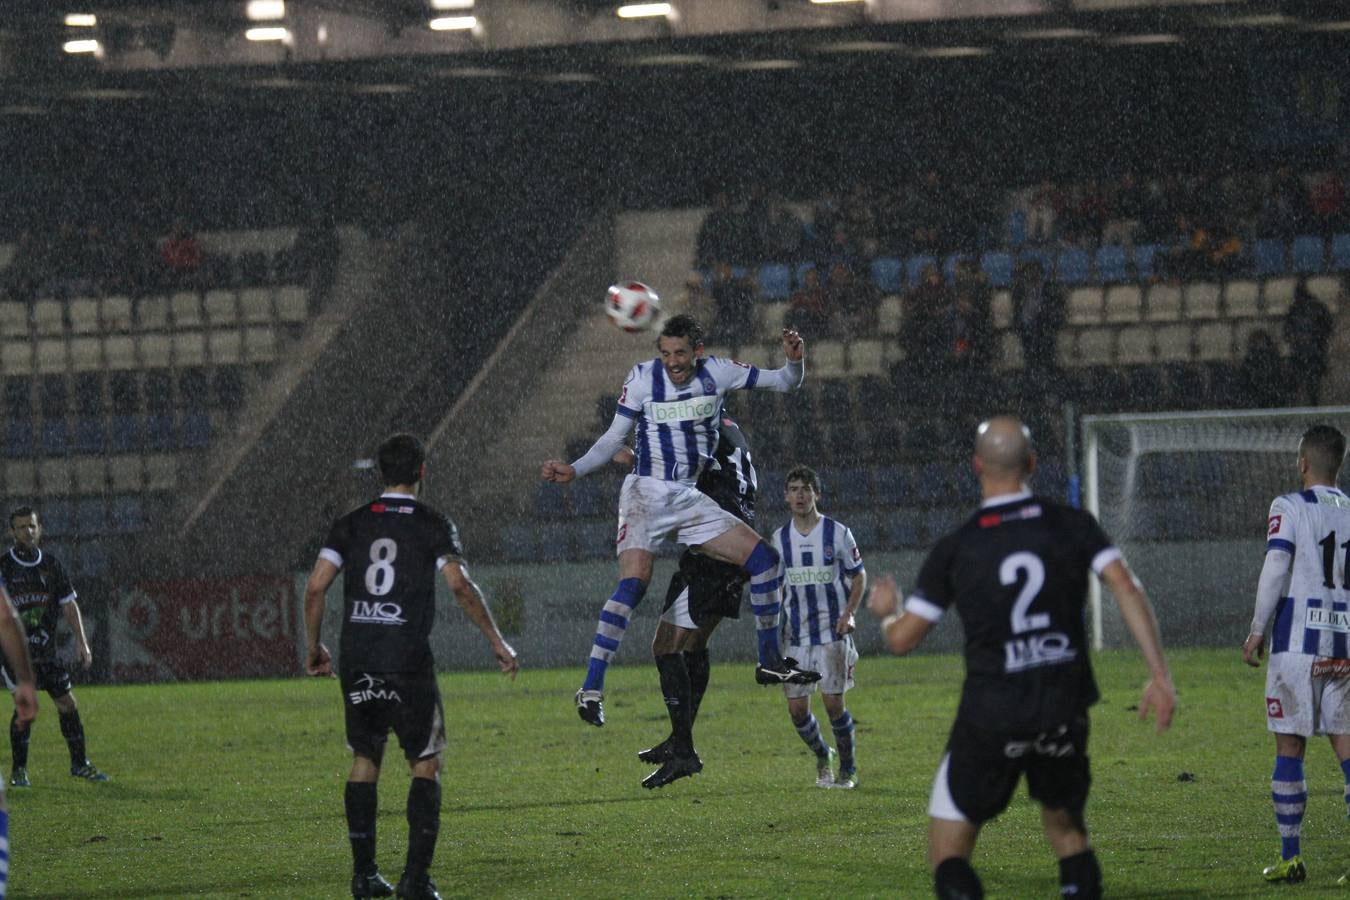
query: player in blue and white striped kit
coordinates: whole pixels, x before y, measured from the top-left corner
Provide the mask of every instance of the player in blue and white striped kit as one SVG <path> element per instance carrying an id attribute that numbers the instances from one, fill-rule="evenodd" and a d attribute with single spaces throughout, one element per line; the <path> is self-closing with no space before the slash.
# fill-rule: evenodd
<path id="1" fill-rule="evenodd" d="M 853 789 L 857 783 L 854 747 L 855 728 L 843 696 L 853 685 L 853 672 L 858 656 L 851 634 L 856 628 L 855 614 L 866 591 L 867 577 L 856 541 L 846 525 L 817 511 L 822 486 L 817 472 L 801 464 L 786 473 L 785 497 L 793 518 L 772 535 L 774 546 L 781 556 L 780 570 L 783 580 L 784 630 L 788 646 L 787 653 L 805 667 L 821 672 L 819 687 L 839 751 L 826 745 L 809 700 L 817 685 L 784 684 L 790 717 L 800 737 L 817 757 L 817 787 Z M 838 773 L 833 772 L 837 757 Z"/>
<path id="2" fill-rule="evenodd" d="M 667 537 L 696 548 L 709 557 L 741 566 L 749 573 L 759 652 L 756 680 L 764 684 L 815 680 L 816 674 L 802 671 L 781 655 L 777 634 L 779 622 L 778 555 L 754 531 L 695 487 L 699 474 L 712 463 L 725 393 L 740 389 L 795 390 L 803 380 L 804 342 L 795 329 L 784 329 L 781 337 L 787 365 L 771 371 L 729 359 L 703 357 L 703 330 L 693 316 L 677 315 L 666 322 L 657 340 L 658 358 L 635 365 L 627 376 L 611 426 L 586 454 L 570 464 L 554 459 L 543 463 L 542 478 L 562 484 L 603 467 L 623 448 L 629 433 L 636 429 L 634 471 L 626 477 L 620 495 L 617 547 L 620 573 L 619 585 L 600 613 L 586 678 L 575 699 L 582 720 L 603 726 L 603 687 L 605 672 L 650 581 L 654 548 Z M 655 788 L 703 768 L 692 748 L 682 747 L 643 785 Z"/>
<path id="3" fill-rule="evenodd" d="M 1350 593 L 1347 589 L 1347 558 L 1350 554 L 1350 498 L 1335 486 L 1347 446 L 1343 434 L 1329 425 L 1316 425 L 1303 434 L 1296 460 L 1303 490 L 1275 498 L 1270 509 L 1265 560 L 1259 580 L 1251 632 L 1242 649 L 1246 664 L 1259 667 L 1269 623 L 1270 651 L 1265 699 L 1268 729 L 1275 734 L 1276 756 L 1272 780 L 1272 795 L 1282 846 L 1281 861 L 1262 870 L 1266 881 L 1297 882 L 1307 878 L 1300 852 L 1301 825 L 1308 799 L 1303 763 L 1308 736 L 1327 734 L 1344 773 L 1347 808 L 1350 802 Z M 1340 884 L 1350 885 L 1350 874 L 1341 876 Z"/>

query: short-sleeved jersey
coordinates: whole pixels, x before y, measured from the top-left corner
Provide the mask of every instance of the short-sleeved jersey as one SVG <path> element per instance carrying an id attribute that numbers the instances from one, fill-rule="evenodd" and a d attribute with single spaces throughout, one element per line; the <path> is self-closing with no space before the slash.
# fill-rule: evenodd
<path id="1" fill-rule="evenodd" d="M 1334 487 L 1316 486 L 1308 490 L 1283 495 L 1272 501 L 1267 529 L 1267 551 L 1282 550 L 1293 556 L 1274 614 L 1270 653 L 1296 653 L 1345 659 L 1350 656 L 1346 641 L 1350 630 L 1350 594 L 1347 590 L 1347 557 L 1350 553 L 1350 498 Z"/>
<path id="2" fill-rule="evenodd" d="M 34 662 L 50 662 L 56 659 L 56 631 L 62 605 L 74 601 L 77 595 L 62 565 L 55 557 L 39 548 L 35 548 L 33 559 L 26 559 L 18 547 L 11 547 L 0 559 L 0 575 L 28 635 L 29 651 Z"/>
<path id="3" fill-rule="evenodd" d="M 1089 659 L 1084 616 L 1089 572 L 1100 572 L 1120 555 L 1091 514 L 1025 493 L 990 498 L 977 514 L 937 543 L 923 564 L 914 593 L 906 601 L 906 610 L 936 623 L 946 609 L 955 606 L 964 628 L 966 675 L 957 716 L 990 731 L 1037 732 L 1073 720 L 1099 698 Z"/>
<path id="4" fill-rule="evenodd" d="M 387 494 L 340 517 L 332 527 L 318 555 L 344 570 L 344 606 L 339 663 L 343 672 L 415 672 L 434 668 L 429 639 L 435 612 L 435 578 L 445 563 L 462 559 L 462 551 L 457 530 L 451 520 L 408 495 Z"/>
<path id="5" fill-rule="evenodd" d="M 738 389 L 753 389 L 760 380 L 760 370 L 752 365 L 729 359 L 709 357 L 697 359 L 691 379 L 683 385 L 676 385 L 670 379 L 659 358 L 635 365 L 628 374 L 618 401 L 617 414 L 634 419 L 636 428 L 634 472 L 639 475 L 694 485 L 712 458 L 719 436 L 719 426 L 725 393 Z"/>
<path id="6" fill-rule="evenodd" d="M 719 439 L 714 452 L 715 467 L 706 468 L 697 481 L 697 489 L 711 498 L 721 507 L 752 526 L 755 520 L 755 496 L 757 488 L 757 478 L 748 444 L 739 426 L 730 417 L 724 416 L 720 418 Z"/>
<path id="7" fill-rule="evenodd" d="M 847 603 L 853 579 L 863 568 L 861 554 L 851 531 L 841 523 L 827 516 L 822 516 L 810 532 L 804 535 L 797 532 L 790 520 L 772 535 L 773 545 L 780 555 L 780 576 L 783 585 L 784 631 L 787 643 L 795 645 L 821 645 L 841 639 L 833 627 Z"/>

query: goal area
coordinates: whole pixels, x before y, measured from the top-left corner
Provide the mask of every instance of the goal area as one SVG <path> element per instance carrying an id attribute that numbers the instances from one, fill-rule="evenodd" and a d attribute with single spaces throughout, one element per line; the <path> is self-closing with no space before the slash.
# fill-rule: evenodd
<path id="1" fill-rule="evenodd" d="M 1264 553 L 1265 529 L 1269 505 L 1277 495 L 1302 489 L 1295 463 L 1299 437 L 1313 424 L 1328 423 L 1350 436 L 1350 407 L 1305 408 L 1084 416 L 1081 420 L 1083 505 L 1096 516 L 1139 577 L 1156 609 L 1165 646 L 1233 646 L 1235 662 L 1248 628 Z M 1132 643 L 1114 602 L 1103 603 L 1099 582 L 1091 579 L 1090 626 L 1094 647 L 1128 646 Z"/>

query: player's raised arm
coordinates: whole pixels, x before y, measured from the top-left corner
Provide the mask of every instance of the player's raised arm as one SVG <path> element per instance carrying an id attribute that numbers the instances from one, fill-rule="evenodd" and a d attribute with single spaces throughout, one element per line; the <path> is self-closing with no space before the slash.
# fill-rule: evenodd
<path id="1" fill-rule="evenodd" d="M 782 343 L 785 355 L 789 363 L 802 363 L 804 359 L 804 340 L 796 329 L 792 327 L 782 329 Z"/>
<path id="2" fill-rule="evenodd" d="M 489 642 L 501 671 L 514 680 L 519 670 L 519 663 L 514 649 L 505 642 L 477 584 L 469 576 L 467 570 L 461 562 L 449 559 L 442 568 L 443 577 L 455 596 L 458 603 L 472 622 L 477 625 Z"/>
<path id="3" fill-rule="evenodd" d="M 334 677 L 329 650 L 320 642 L 321 631 L 327 591 L 337 576 L 339 569 L 334 563 L 324 558 L 318 558 L 307 582 L 305 593 L 306 670 L 309 675 L 320 677 Z"/>
<path id="4" fill-rule="evenodd" d="M 867 600 L 868 610 L 881 619 L 880 628 L 889 650 L 898 655 L 908 654 L 918 646 L 936 622 L 909 610 L 900 613 L 900 593 L 894 578 L 889 573 L 878 577 Z"/>
<path id="5" fill-rule="evenodd" d="M 1110 562 L 1100 573 L 1100 578 L 1111 592 L 1119 607 L 1126 625 L 1143 655 L 1151 677 L 1144 687 L 1139 706 L 1139 718 L 1146 718 L 1151 708 L 1156 714 L 1156 731 L 1160 732 L 1169 727 L 1175 707 L 1175 692 L 1164 654 L 1156 617 L 1141 584 L 1121 557 Z"/>
<path id="6" fill-rule="evenodd" d="M 570 464 L 554 459 L 547 460 L 543 465 L 541 473 L 543 480 L 558 483 L 566 483 L 590 473 L 614 460 L 615 456 L 626 447 L 626 440 L 634 425 L 633 415 L 621 406 L 609 428 L 583 456 Z"/>

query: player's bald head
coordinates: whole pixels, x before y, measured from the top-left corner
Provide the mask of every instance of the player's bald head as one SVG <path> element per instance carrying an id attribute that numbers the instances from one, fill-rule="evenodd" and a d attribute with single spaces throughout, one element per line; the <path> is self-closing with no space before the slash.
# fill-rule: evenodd
<path id="1" fill-rule="evenodd" d="M 1299 447 L 1299 456 L 1307 461 L 1309 469 L 1316 475 L 1330 482 L 1334 482 L 1344 459 L 1346 448 L 1346 440 L 1343 434 L 1333 426 L 1320 424 L 1308 429 L 1302 437 Z"/>
<path id="2" fill-rule="evenodd" d="M 1018 419 L 1011 416 L 998 416 L 981 423 L 978 428 L 975 446 L 975 455 L 986 473 L 997 476 L 1023 476 L 1030 473 L 1032 466 L 1032 444 L 1029 429 Z"/>

